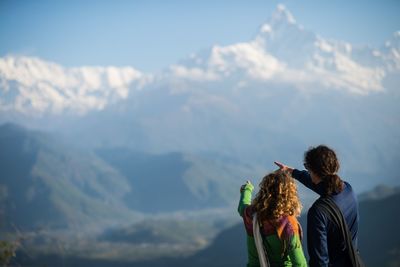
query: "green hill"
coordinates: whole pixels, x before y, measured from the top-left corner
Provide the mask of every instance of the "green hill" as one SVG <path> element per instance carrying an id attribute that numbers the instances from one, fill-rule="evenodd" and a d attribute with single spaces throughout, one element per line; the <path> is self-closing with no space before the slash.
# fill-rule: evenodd
<path id="1" fill-rule="evenodd" d="M 128 207 L 135 210 L 147 213 L 156 212 L 168 212 L 180 210 L 199 210 L 207 208 L 214 208 L 231 206 L 236 204 L 237 189 L 246 177 L 254 176 L 254 169 L 229 159 L 216 157 L 212 160 L 199 156 L 177 152 L 158 155 L 153 155 L 122 148 L 96 150 L 98 155 L 126 177 L 132 189 L 124 198 Z"/>
<path id="2" fill-rule="evenodd" d="M 360 204 L 360 233 L 359 248 L 362 256 L 368 266 L 399 266 L 400 260 L 400 236 L 397 232 L 397 228 L 400 224 L 400 187 L 391 188 L 390 190 L 382 190 L 383 186 L 380 186 L 370 193 L 373 197 L 369 199 L 365 198 Z M 380 192 L 385 193 L 380 197 L 378 197 Z M 387 189 L 390 187 L 384 187 Z"/>
<path id="3" fill-rule="evenodd" d="M 125 178 L 103 161 L 93 154 L 81 151 L 61 142 L 50 135 L 28 130 L 12 124 L 5 124 L 0 127 L 0 205 L 3 215 L 2 227 L 8 228 L 11 224 L 23 230 L 27 230 L 39 227 L 56 228 L 75 226 L 79 227 L 83 223 L 114 221 L 117 218 L 133 219 L 134 214 L 124 204 L 122 198 L 130 190 L 129 185 Z"/>

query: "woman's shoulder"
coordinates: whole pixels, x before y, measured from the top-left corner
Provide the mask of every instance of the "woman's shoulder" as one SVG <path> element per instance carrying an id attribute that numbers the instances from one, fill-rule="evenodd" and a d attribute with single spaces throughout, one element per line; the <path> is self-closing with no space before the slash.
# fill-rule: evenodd
<path id="1" fill-rule="evenodd" d="M 294 216 L 284 216 L 279 219 L 275 221 L 271 222 L 272 221 L 267 221 L 263 223 L 263 230 L 264 234 L 268 235 L 273 234 L 277 234 L 280 239 L 284 237 L 287 237 L 295 235 L 301 235 L 302 231 L 301 232 L 301 227 L 296 217 Z"/>
<path id="2" fill-rule="evenodd" d="M 276 235 L 280 238 L 284 237 L 282 236 L 302 235 L 302 230 L 300 224 L 295 216 L 284 216 L 277 220 L 264 220 L 261 224 L 261 229 L 264 236 L 272 235 Z M 245 208 L 243 216 L 243 220 L 246 231 L 248 235 L 253 236 L 253 217 L 255 213 L 254 206 L 250 205 Z"/>
<path id="3" fill-rule="evenodd" d="M 295 216 L 287 216 L 288 223 L 286 227 L 289 228 L 290 228 L 290 234 L 299 235 L 297 234 L 302 235 L 302 231 L 301 226 L 298 220 Z"/>

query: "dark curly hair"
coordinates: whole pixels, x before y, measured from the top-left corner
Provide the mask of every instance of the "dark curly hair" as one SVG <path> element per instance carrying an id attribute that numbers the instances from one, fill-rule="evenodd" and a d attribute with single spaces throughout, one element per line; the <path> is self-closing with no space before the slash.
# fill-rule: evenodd
<path id="1" fill-rule="evenodd" d="M 344 184 L 342 180 L 337 173 L 340 167 L 338 159 L 335 152 L 330 148 L 324 145 L 320 145 L 316 147 L 311 147 L 304 155 L 304 166 L 310 171 L 314 173 L 320 177 L 325 186 L 325 192 L 327 195 L 331 195 L 335 193 L 339 193 L 343 190 Z"/>

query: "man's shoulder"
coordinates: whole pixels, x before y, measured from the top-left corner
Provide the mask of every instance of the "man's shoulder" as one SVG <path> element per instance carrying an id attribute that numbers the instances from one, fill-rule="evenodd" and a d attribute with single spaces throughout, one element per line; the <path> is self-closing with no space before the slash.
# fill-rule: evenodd
<path id="1" fill-rule="evenodd" d="M 344 183 L 344 187 L 342 191 L 338 194 L 332 196 L 333 201 L 340 207 L 348 205 L 354 203 L 352 202 L 356 203 L 357 201 L 355 193 L 350 183 L 343 181 Z"/>

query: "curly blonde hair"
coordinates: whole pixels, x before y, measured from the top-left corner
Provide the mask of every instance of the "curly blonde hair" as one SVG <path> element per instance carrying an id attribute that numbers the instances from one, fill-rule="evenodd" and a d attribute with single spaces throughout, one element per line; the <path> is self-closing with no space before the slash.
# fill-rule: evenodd
<path id="1" fill-rule="evenodd" d="M 269 174 L 264 177 L 259 185 L 260 188 L 252 203 L 260 221 L 271 220 L 273 221 L 277 220 L 283 216 L 292 216 L 299 217 L 302 207 L 298 197 L 297 188 L 295 181 L 287 171 L 278 170 Z"/>

